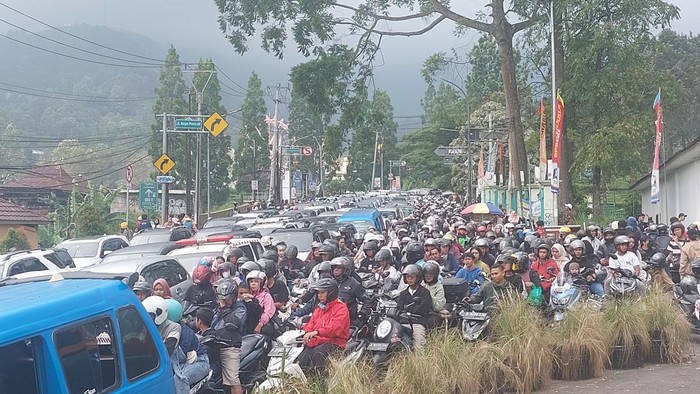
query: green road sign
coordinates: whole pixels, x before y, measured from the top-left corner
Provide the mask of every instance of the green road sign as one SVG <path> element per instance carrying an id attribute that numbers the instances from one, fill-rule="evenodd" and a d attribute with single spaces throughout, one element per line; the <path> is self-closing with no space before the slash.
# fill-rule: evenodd
<path id="1" fill-rule="evenodd" d="M 201 130 L 203 126 L 203 121 L 200 119 L 197 120 L 193 119 L 175 119 L 175 129 L 194 130 Z"/>
<path id="2" fill-rule="evenodd" d="M 289 155 L 301 155 L 302 147 L 298 146 L 289 146 L 287 147 L 286 148 L 286 154 Z"/>
<path id="3" fill-rule="evenodd" d="M 158 209 L 158 185 L 156 182 L 149 181 L 140 183 L 139 192 L 139 206 L 142 211 L 153 210 Z"/>

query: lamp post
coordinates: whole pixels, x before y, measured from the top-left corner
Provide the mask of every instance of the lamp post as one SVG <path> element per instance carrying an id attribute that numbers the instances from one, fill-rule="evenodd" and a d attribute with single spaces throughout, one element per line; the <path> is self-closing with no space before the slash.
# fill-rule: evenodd
<path id="1" fill-rule="evenodd" d="M 472 201 L 472 184 L 473 180 L 472 177 L 472 172 L 471 141 L 470 109 L 469 100 L 467 95 L 465 91 L 458 85 L 446 79 L 441 78 L 442 81 L 451 85 L 458 89 L 464 97 L 467 117 L 467 127 L 466 132 L 465 139 L 467 143 L 468 151 L 468 181 L 467 198 L 469 205 Z"/>

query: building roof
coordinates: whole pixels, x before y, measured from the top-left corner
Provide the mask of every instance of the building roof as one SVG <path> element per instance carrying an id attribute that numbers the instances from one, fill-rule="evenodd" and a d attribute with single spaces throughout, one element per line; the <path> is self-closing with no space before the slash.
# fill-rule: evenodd
<path id="1" fill-rule="evenodd" d="M 0 185 L 0 189 L 41 189 L 57 191 L 71 192 L 75 178 L 68 174 L 60 165 L 53 165 L 51 166 L 38 166 L 26 171 L 26 175 L 16 180 L 6 182 Z M 89 191 L 87 181 L 80 179 L 76 179 L 78 191 L 85 194 Z"/>
<path id="2" fill-rule="evenodd" d="M 0 223 L 6 224 L 10 223 L 15 224 L 41 224 L 48 223 L 51 221 L 44 216 L 43 216 L 33 211 L 3 199 L 0 199 Z"/>
<path id="3" fill-rule="evenodd" d="M 663 172 L 667 171 L 671 172 L 676 169 L 691 163 L 700 159 L 700 137 L 667 159 L 662 163 L 660 163 L 659 168 L 662 178 L 663 176 Z M 642 190 L 647 187 L 651 187 L 649 183 L 651 172 L 649 172 L 631 185 L 629 189 L 636 190 Z"/>

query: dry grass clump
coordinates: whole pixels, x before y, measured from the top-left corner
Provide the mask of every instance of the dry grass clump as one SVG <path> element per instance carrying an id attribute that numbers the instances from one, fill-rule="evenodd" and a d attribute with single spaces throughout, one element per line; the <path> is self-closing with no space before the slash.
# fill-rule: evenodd
<path id="1" fill-rule="evenodd" d="M 341 359 L 332 359 L 327 384 L 327 393 L 335 393 L 372 394 L 380 381 L 379 375 L 376 369 L 371 365 L 370 361 L 365 359 L 357 362 L 345 362 Z"/>
<path id="2" fill-rule="evenodd" d="M 668 294 L 660 292 L 653 291 L 648 293 L 644 300 L 646 311 L 644 319 L 647 330 L 652 340 L 652 347 L 649 355 L 651 361 L 657 362 L 680 363 L 684 362 L 688 352 L 691 328 L 684 315 Z"/>
<path id="3" fill-rule="evenodd" d="M 550 330 L 538 310 L 528 304 L 526 300 L 517 297 L 513 297 L 502 301 L 501 307 L 492 320 L 494 340 L 494 344 L 500 348 L 503 354 L 505 364 L 514 372 L 514 376 L 507 378 L 506 382 L 509 389 L 520 393 L 536 391 L 542 388 L 550 381 L 553 363 L 553 357 Z"/>
<path id="4" fill-rule="evenodd" d="M 604 330 L 609 333 L 607 343 L 612 369 L 638 368 L 648 356 L 651 349 L 651 338 L 646 323 L 647 308 L 645 303 L 639 300 L 623 299 L 614 300 L 606 305 L 603 312 L 604 316 Z"/>
<path id="5" fill-rule="evenodd" d="M 568 311 L 566 317 L 553 330 L 554 345 L 553 350 L 554 356 L 553 377 L 556 379 L 573 381 L 602 376 L 607 365 L 609 365 L 607 343 L 609 335 L 604 329 L 603 316 L 600 312 L 591 310 L 580 304 L 578 308 Z"/>

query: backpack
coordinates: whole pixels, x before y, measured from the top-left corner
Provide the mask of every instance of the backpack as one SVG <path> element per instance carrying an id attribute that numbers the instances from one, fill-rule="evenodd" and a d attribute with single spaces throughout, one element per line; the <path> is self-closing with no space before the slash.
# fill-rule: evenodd
<path id="1" fill-rule="evenodd" d="M 244 336 L 245 335 L 254 333 L 254 329 L 258 324 L 264 310 L 257 299 L 253 298 L 250 302 L 244 302 L 246 309 L 246 323 L 243 332 Z"/>

